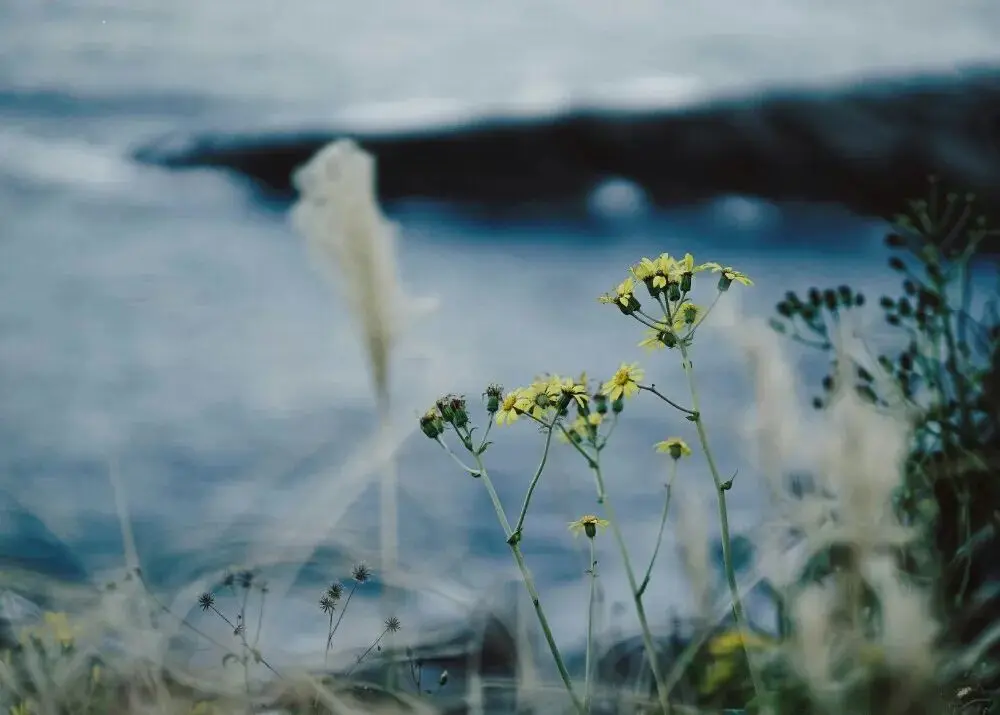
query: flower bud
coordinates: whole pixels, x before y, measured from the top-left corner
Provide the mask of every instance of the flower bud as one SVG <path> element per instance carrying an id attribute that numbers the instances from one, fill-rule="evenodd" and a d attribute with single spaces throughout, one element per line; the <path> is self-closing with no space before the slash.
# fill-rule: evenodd
<path id="1" fill-rule="evenodd" d="M 584 525 L 584 530 L 586 537 L 593 540 L 596 536 L 596 524 L 591 522 L 585 522 Z"/>
<path id="2" fill-rule="evenodd" d="M 730 287 L 732 283 L 732 278 L 728 276 L 725 272 L 721 272 L 717 286 L 718 292 L 726 292 Z"/>
<path id="3" fill-rule="evenodd" d="M 673 332 L 668 330 L 661 331 L 657 334 L 657 338 L 668 348 L 674 348 L 677 344 L 677 339 Z"/>
<path id="4" fill-rule="evenodd" d="M 602 393 L 599 392 L 592 396 L 592 401 L 595 406 L 597 414 L 603 415 L 608 412 L 607 397 Z"/>
<path id="5" fill-rule="evenodd" d="M 492 383 L 487 388 L 484 395 L 487 399 L 487 403 L 486 408 L 489 415 L 494 415 L 499 409 L 500 402 L 502 398 L 503 388 L 498 384 Z"/>
<path id="6" fill-rule="evenodd" d="M 426 436 L 431 439 L 437 439 L 444 431 L 444 423 L 440 415 L 436 409 L 432 408 L 423 415 L 420 419 L 420 425 L 421 429 Z"/>
<path id="7" fill-rule="evenodd" d="M 677 282 L 671 282 L 668 287 L 668 298 L 671 302 L 675 302 L 680 300 L 681 294 L 680 288 Z"/>
<path id="8" fill-rule="evenodd" d="M 641 308 L 641 304 L 632 293 L 624 297 L 625 302 L 624 303 L 620 300 L 616 301 L 616 304 L 621 312 L 625 315 L 630 315 Z"/>
<path id="9" fill-rule="evenodd" d="M 613 401 L 611 406 L 613 414 L 619 414 L 623 411 L 624 407 L 624 397 L 619 397 Z"/>
<path id="10" fill-rule="evenodd" d="M 686 272 L 681 275 L 680 290 L 684 292 L 688 292 L 691 290 L 692 282 L 692 272 Z"/>

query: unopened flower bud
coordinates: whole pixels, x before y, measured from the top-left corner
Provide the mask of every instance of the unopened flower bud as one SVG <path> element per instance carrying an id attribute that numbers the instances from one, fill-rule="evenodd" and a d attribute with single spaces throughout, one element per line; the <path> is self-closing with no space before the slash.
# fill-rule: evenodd
<path id="1" fill-rule="evenodd" d="M 725 272 L 721 272 L 719 280 L 717 286 L 718 292 L 724 292 L 728 291 L 732 283 L 732 278 Z"/>
<path id="2" fill-rule="evenodd" d="M 619 414 L 623 411 L 624 407 L 624 397 L 619 397 L 613 401 L 611 406 L 613 414 Z"/>
<path id="3" fill-rule="evenodd" d="M 489 415 L 494 415 L 499 409 L 500 402 L 502 398 L 503 388 L 498 384 L 492 383 L 487 388 L 484 394 L 487 400 L 486 408 Z"/>
<path id="4" fill-rule="evenodd" d="M 668 348 L 674 348 L 677 344 L 677 339 L 673 332 L 668 330 L 661 331 L 657 334 L 657 338 Z"/>
<path id="5" fill-rule="evenodd" d="M 436 439 L 444 432 L 444 423 L 436 409 L 432 408 L 420 418 L 420 425 L 421 429 L 426 436 L 431 439 Z"/>
<path id="6" fill-rule="evenodd" d="M 597 414 L 603 415 L 608 412 L 607 397 L 602 393 L 599 392 L 592 396 L 592 401 L 595 407 Z"/>
<path id="7" fill-rule="evenodd" d="M 691 290 L 692 280 L 692 272 L 686 272 L 681 275 L 680 290 L 684 292 L 688 292 Z"/>
<path id="8" fill-rule="evenodd" d="M 629 294 L 624 298 L 624 302 L 621 300 L 616 301 L 616 304 L 620 310 L 624 315 L 631 315 L 642 307 L 640 303 L 633 294 Z"/>
<path id="9" fill-rule="evenodd" d="M 668 287 L 668 298 L 671 302 L 675 302 L 680 300 L 681 294 L 679 284 L 675 282 L 671 282 Z"/>

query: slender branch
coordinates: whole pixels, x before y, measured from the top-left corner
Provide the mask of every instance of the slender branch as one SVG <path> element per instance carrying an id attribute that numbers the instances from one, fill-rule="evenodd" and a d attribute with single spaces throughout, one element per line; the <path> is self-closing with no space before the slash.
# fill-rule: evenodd
<path id="1" fill-rule="evenodd" d="M 662 538 L 668 514 L 674 482 L 677 472 L 677 459 L 671 459 L 671 471 L 668 483 L 666 487 L 666 496 L 661 514 L 661 518 L 655 547 L 641 584 L 637 592 L 637 597 L 641 598 L 645 591 L 649 583 L 653 567 L 662 543 Z"/>
<path id="2" fill-rule="evenodd" d="M 603 503 L 608 515 L 613 536 L 624 564 L 637 615 L 641 628 L 642 637 L 653 675 L 661 708 L 664 713 L 670 712 L 664 680 L 660 666 L 658 654 L 654 643 L 642 601 L 638 594 L 638 585 L 628 552 L 612 505 L 607 497 L 605 486 L 599 462 L 595 459 L 591 459 L 590 464 L 594 474 L 598 489 L 598 500 Z"/>
<path id="3" fill-rule="evenodd" d="M 525 563 L 518 540 L 514 538 L 508 519 L 480 455 L 474 454 L 481 479 L 489 494 L 499 521 L 504 529 L 505 537 L 519 570 L 526 589 L 532 602 L 538 620 L 564 686 L 576 711 L 581 715 L 585 715 L 584 707 L 574 690 L 570 676 L 552 633 L 532 577 Z"/>
<path id="4" fill-rule="evenodd" d="M 649 385 L 651 386 L 637 385 L 638 389 L 649 392 L 655 395 L 676 409 L 689 415 L 695 415 L 696 411 L 685 408 L 665 396 L 655 388 L 655 384 Z"/>
<path id="5" fill-rule="evenodd" d="M 551 443 L 554 430 L 554 425 L 559 418 L 558 411 L 548 425 L 547 434 L 541 459 L 530 483 L 523 502 L 522 507 L 513 531 L 515 535 L 521 533 L 531 498 L 545 466 Z"/>
<path id="6" fill-rule="evenodd" d="M 461 468 L 474 477 L 477 476 L 476 470 L 465 464 L 448 446 L 440 436 L 435 439 L 445 451 Z"/>
<path id="7" fill-rule="evenodd" d="M 595 550 L 595 538 L 589 538 L 590 566 L 588 571 L 590 578 L 587 623 L 587 635 L 585 661 L 585 680 L 584 705 L 586 712 L 590 713 L 591 703 L 592 659 L 593 641 L 594 609 L 596 591 L 597 565 Z"/>
<path id="8" fill-rule="evenodd" d="M 359 581 L 355 581 L 352 585 L 351 591 L 349 593 L 342 608 L 339 616 L 329 635 L 327 643 L 327 651 L 332 647 L 332 640 L 339 627 L 340 624 L 345 614 L 352 597 L 359 585 Z"/>

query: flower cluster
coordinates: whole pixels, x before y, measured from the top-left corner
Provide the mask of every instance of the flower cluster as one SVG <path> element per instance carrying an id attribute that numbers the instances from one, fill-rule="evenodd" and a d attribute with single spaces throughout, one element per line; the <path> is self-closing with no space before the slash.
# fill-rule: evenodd
<path id="1" fill-rule="evenodd" d="M 717 290 L 719 294 L 727 291 L 734 281 L 749 286 L 752 282 L 746 275 L 731 267 L 712 262 L 696 264 L 691 253 L 687 253 L 679 260 L 664 253 L 654 259 L 643 257 L 629 268 L 630 275 L 611 292 L 598 297 L 601 303 L 616 305 L 623 314 L 634 317 L 647 327 L 646 336 L 638 345 L 650 348 L 674 348 L 680 343 L 689 343 L 695 329 L 708 314 L 707 310 L 689 300 L 695 274 L 707 271 L 718 274 Z M 638 284 L 644 284 L 648 294 L 658 305 L 663 317 L 653 317 L 642 311 L 642 304 L 634 294 Z"/>

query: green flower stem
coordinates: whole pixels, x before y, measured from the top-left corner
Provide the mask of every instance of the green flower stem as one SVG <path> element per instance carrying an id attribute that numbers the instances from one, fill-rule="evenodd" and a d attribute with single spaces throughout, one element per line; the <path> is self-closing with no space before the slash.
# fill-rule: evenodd
<path id="1" fill-rule="evenodd" d="M 435 439 L 438 443 L 459 466 L 468 473 L 473 476 L 477 476 L 477 471 L 467 465 L 451 450 L 440 436 Z"/>
<path id="2" fill-rule="evenodd" d="M 590 466 L 594 473 L 598 489 L 598 501 L 605 507 L 616 544 L 623 561 L 641 628 L 643 640 L 654 678 L 661 707 L 665 714 L 670 711 L 667 695 L 656 649 L 654 644 L 643 604 L 638 591 L 638 585 L 635 575 L 613 507 L 607 496 L 602 474 L 598 459 L 582 453 L 588 458 Z"/>
<path id="3" fill-rule="evenodd" d="M 722 482 L 709 445 L 700 410 L 697 390 L 691 361 L 686 347 L 681 343 L 682 366 L 688 381 L 693 410 L 700 416 L 694 420 L 700 443 L 705 454 L 715 486 L 721 531 L 724 567 L 731 596 L 733 613 L 744 643 L 744 651 L 746 655 L 753 684 L 758 700 L 763 694 L 763 688 L 758 672 L 746 646 L 748 640 L 749 628 L 746 619 L 733 565 L 727 505 L 725 492 L 729 487 Z"/>
<path id="4" fill-rule="evenodd" d="M 655 388 L 655 384 L 648 385 L 650 386 L 638 385 L 637 386 L 639 390 L 650 392 L 669 404 L 676 409 L 684 413 L 695 416 L 696 412 L 688 409 L 676 403 L 664 395 Z"/>
<path id="5" fill-rule="evenodd" d="M 351 590 L 347 593 L 347 598 L 344 602 L 344 607 L 340 609 L 340 614 L 337 618 L 337 622 L 333 624 L 333 628 L 330 632 L 330 636 L 326 642 L 326 648 L 328 652 L 333 645 L 333 638 L 337 633 L 337 629 L 340 628 L 340 623 L 344 618 L 344 614 L 347 613 L 347 607 L 351 604 L 351 600 L 354 596 L 354 592 L 358 590 L 358 581 L 355 581 L 351 586 Z"/>
<path id="6" fill-rule="evenodd" d="M 585 711 L 589 714 L 591 706 L 592 655 L 593 638 L 594 607 L 596 591 L 597 565 L 595 551 L 595 538 L 589 538 L 590 556 L 590 567 L 589 571 L 590 581 L 587 622 L 587 635 L 585 659 L 585 682 L 584 705 Z"/>
<path id="7" fill-rule="evenodd" d="M 502 505 L 482 460 L 481 455 L 475 455 L 479 475 L 489 494 L 498 518 L 504 530 L 506 539 L 519 569 L 523 581 L 531 599 L 538 620 L 562 681 L 576 711 L 581 715 L 585 715 L 586 711 L 574 690 L 569 674 L 552 633 L 540 601 L 540 598 L 531 575 L 526 566 L 518 540 L 511 538 L 514 533 L 511 528 Z"/>
<path id="8" fill-rule="evenodd" d="M 669 509 L 673 487 L 677 472 L 677 460 L 672 458 L 671 463 L 670 477 L 666 489 L 666 493 L 655 547 L 644 577 L 637 592 L 637 597 L 641 598 L 645 591 L 649 583 L 653 567 L 662 543 L 662 538 Z"/>
<path id="9" fill-rule="evenodd" d="M 544 469 L 551 444 L 554 431 L 554 425 L 558 418 L 558 413 L 546 427 L 548 428 L 542 456 L 527 490 L 518 519 L 514 528 L 513 533 L 519 535 L 522 530 L 524 521 L 529 507 L 531 498 Z"/>

